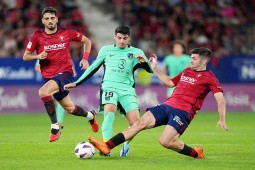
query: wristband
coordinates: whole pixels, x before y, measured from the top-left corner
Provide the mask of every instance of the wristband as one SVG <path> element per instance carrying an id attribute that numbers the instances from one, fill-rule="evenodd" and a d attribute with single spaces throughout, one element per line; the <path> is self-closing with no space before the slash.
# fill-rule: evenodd
<path id="1" fill-rule="evenodd" d="M 88 60 L 89 58 L 89 52 L 84 52 L 83 57 L 83 59 Z"/>

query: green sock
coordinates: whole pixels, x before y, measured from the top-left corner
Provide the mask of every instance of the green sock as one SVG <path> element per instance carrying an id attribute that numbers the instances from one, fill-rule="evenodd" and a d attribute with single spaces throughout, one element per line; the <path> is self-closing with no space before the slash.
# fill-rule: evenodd
<path id="1" fill-rule="evenodd" d="M 115 119 L 115 113 L 113 112 L 109 112 L 106 114 L 104 114 L 104 119 L 102 125 L 102 132 L 103 140 L 107 140 L 111 138 L 112 137 L 113 127 L 113 123 Z"/>
<path id="2" fill-rule="evenodd" d="M 63 123 L 64 115 L 65 115 L 65 111 L 63 107 L 58 103 L 57 102 L 56 108 L 57 120 L 59 123 Z"/>

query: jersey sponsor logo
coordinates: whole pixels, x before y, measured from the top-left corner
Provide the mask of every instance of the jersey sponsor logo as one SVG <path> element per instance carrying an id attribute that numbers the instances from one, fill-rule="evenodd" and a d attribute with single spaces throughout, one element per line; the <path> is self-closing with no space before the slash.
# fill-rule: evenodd
<path id="1" fill-rule="evenodd" d="M 176 116 L 172 119 L 179 124 L 181 126 L 184 124 L 180 119 L 178 116 Z"/>
<path id="2" fill-rule="evenodd" d="M 64 37 L 62 36 L 60 36 L 60 40 L 63 41 L 64 41 Z"/>
<path id="3" fill-rule="evenodd" d="M 196 79 L 189 77 L 185 77 L 187 76 L 182 75 L 180 81 L 187 82 L 188 83 L 193 84 L 196 82 L 194 81 L 198 81 Z"/>
<path id="4" fill-rule="evenodd" d="M 30 40 L 28 44 L 27 43 L 27 48 L 30 49 L 32 45 L 32 42 Z"/>
<path id="5" fill-rule="evenodd" d="M 126 60 L 122 59 L 120 59 L 118 63 L 118 67 L 121 69 L 124 69 L 125 68 Z"/>
<path id="6" fill-rule="evenodd" d="M 128 53 L 127 55 L 129 59 L 133 59 L 133 54 L 132 53 Z"/>
<path id="7" fill-rule="evenodd" d="M 55 44 L 44 46 L 44 49 L 48 51 L 59 50 L 67 48 L 65 47 L 65 43 L 61 43 L 59 44 Z"/>

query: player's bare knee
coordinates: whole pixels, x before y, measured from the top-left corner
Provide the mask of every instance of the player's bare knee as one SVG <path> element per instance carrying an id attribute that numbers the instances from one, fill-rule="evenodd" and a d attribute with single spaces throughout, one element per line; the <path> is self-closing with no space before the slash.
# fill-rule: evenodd
<path id="1" fill-rule="evenodd" d="M 138 121 L 139 121 L 140 118 L 136 118 L 130 121 L 129 119 L 128 121 L 130 126 L 132 126 Z"/>
<path id="2" fill-rule="evenodd" d="M 168 144 L 166 140 L 161 138 L 160 137 L 159 142 L 163 147 L 168 148 Z"/>
<path id="3" fill-rule="evenodd" d="M 50 95 L 49 91 L 43 88 L 39 89 L 38 93 L 41 99 L 42 98 L 47 96 L 51 96 Z"/>
<path id="4" fill-rule="evenodd" d="M 159 143 L 164 147 L 169 149 L 173 149 L 175 146 L 175 145 L 174 141 L 170 141 L 166 139 L 163 137 L 162 136 L 159 140 Z"/>

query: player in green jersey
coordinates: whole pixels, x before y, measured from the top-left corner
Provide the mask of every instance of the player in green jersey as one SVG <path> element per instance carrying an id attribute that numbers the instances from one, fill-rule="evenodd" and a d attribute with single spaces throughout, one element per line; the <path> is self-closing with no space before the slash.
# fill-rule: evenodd
<path id="1" fill-rule="evenodd" d="M 151 73 L 153 72 L 147 58 L 142 50 L 131 46 L 128 44 L 130 40 L 130 28 L 126 26 L 120 26 L 115 29 L 115 33 L 114 38 L 116 44 L 102 47 L 99 52 L 97 58 L 93 63 L 83 74 L 76 82 L 72 83 L 66 85 L 65 88 L 68 89 L 76 87 L 81 84 L 94 74 L 103 64 L 104 68 L 104 76 L 102 81 L 101 88 L 100 108 L 103 108 L 104 114 L 104 120 L 102 126 L 102 130 L 103 140 L 106 141 L 112 137 L 113 123 L 118 109 L 122 114 L 124 114 L 130 126 L 140 118 L 139 113 L 139 108 L 136 95 L 135 88 L 134 71 L 138 68 L 142 68 Z M 127 156 L 129 149 L 129 142 L 123 144 L 120 154 L 120 156 Z"/>
<path id="2" fill-rule="evenodd" d="M 179 74 L 182 71 L 190 65 L 190 56 L 185 54 L 184 55 L 185 47 L 185 46 L 183 42 L 178 40 L 173 42 L 172 47 L 173 54 L 171 54 L 165 57 L 164 61 L 163 61 L 166 67 L 166 72 L 168 72 L 168 75 L 172 78 Z M 168 88 L 167 93 L 168 98 L 173 92 L 174 88 Z"/>

